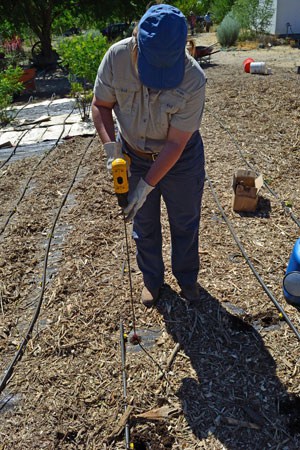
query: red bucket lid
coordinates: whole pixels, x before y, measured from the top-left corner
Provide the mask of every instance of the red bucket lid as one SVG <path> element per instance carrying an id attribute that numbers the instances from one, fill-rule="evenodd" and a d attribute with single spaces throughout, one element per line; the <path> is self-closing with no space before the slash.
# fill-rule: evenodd
<path id="1" fill-rule="evenodd" d="M 254 60 L 253 58 L 246 58 L 248 59 L 244 60 L 243 64 L 244 68 L 244 70 L 246 73 L 250 73 L 250 64 L 255 61 Z"/>

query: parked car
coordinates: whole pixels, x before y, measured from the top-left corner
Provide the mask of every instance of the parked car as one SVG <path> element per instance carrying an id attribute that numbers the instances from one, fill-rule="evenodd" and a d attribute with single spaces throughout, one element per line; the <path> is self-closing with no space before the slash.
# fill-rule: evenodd
<path id="1" fill-rule="evenodd" d="M 109 39 L 107 40 L 113 40 L 119 37 L 124 37 L 127 31 L 130 26 L 130 24 L 124 23 L 113 23 L 115 24 L 110 24 L 100 32 Z"/>

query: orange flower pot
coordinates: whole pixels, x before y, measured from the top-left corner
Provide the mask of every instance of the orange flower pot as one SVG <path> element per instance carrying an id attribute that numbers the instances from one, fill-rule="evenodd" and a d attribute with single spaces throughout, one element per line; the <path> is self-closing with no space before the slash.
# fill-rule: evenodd
<path id="1" fill-rule="evenodd" d="M 36 89 L 35 85 L 36 69 L 37 68 L 30 68 L 28 69 L 24 69 L 23 73 L 19 79 L 19 81 L 23 83 L 24 85 L 24 89 L 26 90 L 30 90 L 34 91 Z"/>

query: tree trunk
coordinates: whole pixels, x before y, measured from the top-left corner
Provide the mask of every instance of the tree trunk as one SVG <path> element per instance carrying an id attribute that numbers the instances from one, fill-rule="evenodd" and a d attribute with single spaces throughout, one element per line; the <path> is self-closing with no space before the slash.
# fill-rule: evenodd
<path id="1" fill-rule="evenodd" d="M 40 42 L 39 51 L 33 57 L 33 61 L 35 65 L 42 68 L 56 65 L 58 59 L 58 55 L 52 48 L 51 36 L 52 32 L 52 26 L 53 16 L 52 3 L 48 2 L 48 7 L 40 11 L 39 20 L 38 22 L 35 22 L 31 16 L 31 27 L 38 37 Z"/>
<path id="2" fill-rule="evenodd" d="M 46 58 L 51 58 L 53 52 L 52 48 L 51 39 L 51 34 L 50 30 L 45 29 L 43 30 L 42 30 L 38 37 L 41 43 L 41 54 Z"/>

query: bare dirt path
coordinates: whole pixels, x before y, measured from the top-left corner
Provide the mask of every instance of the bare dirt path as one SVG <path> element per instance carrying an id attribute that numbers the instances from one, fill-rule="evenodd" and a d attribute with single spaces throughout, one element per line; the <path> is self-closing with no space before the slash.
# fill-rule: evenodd
<path id="1" fill-rule="evenodd" d="M 238 66 L 243 70 L 243 61 L 248 58 L 252 58 L 256 61 L 266 62 L 267 65 L 274 73 L 278 67 L 288 70 L 286 71 L 296 71 L 298 66 L 300 66 L 300 48 L 294 48 L 287 44 L 285 45 L 275 45 L 267 46 L 264 48 L 253 48 L 253 43 L 245 43 L 243 47 L 226 49 L 223 49 L 218 53 L 212 56 L 212 62 L 217 64 Z M 202 33 L 197 35 L 195 41 L 197 45 L 209 46 L 218 42 L 217 38 L 215 33 Z"/>

